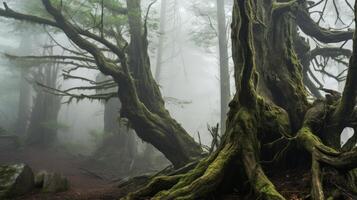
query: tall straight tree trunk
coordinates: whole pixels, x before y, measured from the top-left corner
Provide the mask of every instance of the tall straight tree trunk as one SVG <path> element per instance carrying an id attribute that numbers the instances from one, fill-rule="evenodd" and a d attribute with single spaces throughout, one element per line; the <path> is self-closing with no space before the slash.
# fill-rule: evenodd
<path id="1" fill-rule="evenodd" d="M 128 170 L 128 167 L 133 160 L 134 160 L 137 153 L 137 145 L 135 138 L 135 134 L 132 133 L 133 131 L 119 123 L 118 120 L 121 104 L 118 98 L 108 100 L 105 104 L 104 117 L 104 128 L 105 134 L 109 134 L 108 135 L 103 143 L 102 148 L 108 148 L 117 151 L 117 152 L 110 152 L 108 151 L 100 153 L 106 153 L 109 155 L 113 153 L 117 155 L 120 154 L 120 159 L 123 159 L 123 165 L 122 170 Z M 124 160 L 128 160 L 128 162 L 124 162 Z"/>
<path id="2" fill-rule="evenodd" d="M 27 80 L 26 79 L 28 75 L 29 71 L 29 70 L 25 68 L 24 68 L 22 69 L 21 70 L 20 84 L 19 105 L 18 114 L 17 118 L 16 129 L 16 134 L 21 137 L 24 137 L 26 134 L 28 126 L 30 116 L 31 104 L 30 106 L 31 100 L 31 88 Z"/>
<path id="3" fill-rule="evenodd" d="M 223 134 L 225 130 L 226 126 L 226 122 L 228 110 L 229 109 L 228 105 L 230 100 L 230 84 L 229 67 L 228 44 L 227 46 L 228 41 L 227 36 L 226 27 L 225 4 L 225 0 L 217 0 L 217 11 L 218 33 L 219 44 L 220 76 L 220 97 L 221 101 L 220 105 L 221 113 L 220 119 L 221 123 L 221 133 Z"/>
<path id="4" fill-rule="evenodd" d="M 43 148 L 51 147 L 56 142 L 57 138 L 58 118 L 58 114 L 60 110 L 61 104 L 61 97 L 50 94 L 43 90 L 43 88 L 37 87 L 36 90 L 36 96 L 34 99 L 34 104 L 32 110 L 28 133 L 27 140 L 27 145 Z M 47 66 L 43 69 L 40 69 L 38 75 L 37 81 L 41 83 L 50 87 L 56 88 L 57 84 L 57 80 L 58 72 L 57 66 L 53 66 L 51 67 Z M 40 78 L 45 76 L 45 79 Z"/>
<path id="5" fill-rule="evenodd" d="M 21 70 L 20 75 L 21 73 L 20 82 L 19 106 L 18 113 L 16 127 L 16 134 L 21 137 L 27 136 L 26 135 L 29 122 L 31 107 L 31 87 L 29 83 L 26 79 L 28 78 L 29 72 L 29 67 L 31 66 L 22 66 Z M 28 54 L 31 50 L 32 46 L 33 46 L 31 42 L 32 40 L 23 36 L 23 39 L 21 40 L 20 45 L 18 48 L 19 51 L 24 54 Z"/>
<path id="6" fill-rule="evenodd" d="M 103 140 L 91 157 L 91 160 L 94 160 L 109 170 L 113 170 L 121 175 L 129 174 L 132 172 L 132 168 L 135 159 L 137 155 L 137 148 L 138 144 L 136 141 L 135 135 L 132 130 L 128 127 L 120 123 L 120 112 L 122 105 L 118 98 L 112 98 L 104 102 L 104 114 L 103 118 L 104 128 L 104 136 Z M 110 80 L 109 77 L 104 76 L 103 74 L 99 74 L 95 80 L 99 82 Z M 97 93 L 115 92 L 117 88 L 113 89 L 105 90 L 98 90 Z"/>
<path id="7" fill-rule="evenodd" d="M 36 91 L 36 95 L 34 99 L 34 104 L 32 110 L 27 139 L 27 144 L 33 146 L 42 148 L 46 148 L 50 147 L 57 142 L 58 120 L 58 116 L 61 106 L 61 97 L 46 92 L 43 88 L 39 86 L 34 83 L 34 88 Z M 50 63 L 45 66 L 39 68 L 35 76 L 35 81 L 51 88 L 58 88 L 59 65 L 57 64 Z M 48 49 L 48 54 L 53 56 L 53 49 Z"/>
<path id="8" fill-rule="evenodd" d="M 98 148 L 97 148 L 92 157 L 96 162 L 98 162 L 107 169 L 115 172 L 122 176 L 126 176 L 134 172 L 132 167 L 136 167 L 134 161 L 137 155 L 137 144 L 133 130 L 119 123 L 119 115 L 121 104 L 118 98 L 113 98 L 105 102 L 104 109 L 104 137 L 102 142 Z"/>
<path id="9" fill-rule="evenodd" d="M 162 62 L 164 47 L 165 40 L 166 34 L 166 25 L 167 7 L 167 0 L 161 0 L 160 20 L 159 41 L 157 53 L 156 63 L 155 76 L 155 81 L 156 79 L 157 83 L 160 83 L 161 74 L 162 70 Z"/>

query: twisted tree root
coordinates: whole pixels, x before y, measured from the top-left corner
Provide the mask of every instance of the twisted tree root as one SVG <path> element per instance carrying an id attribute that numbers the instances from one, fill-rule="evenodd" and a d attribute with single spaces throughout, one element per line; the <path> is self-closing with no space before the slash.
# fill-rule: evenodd
<path id="1" fill-rule="evenodd" d="M 152 180 L 147 186 L 136 192 L 130 194 L 122 200 L 130 200 L 146 198 L 150 198 L 155 200 L 188 199 L 197 199 L 204 198 L 213 193 L 217 188 L 223 184 L 225 179 L 233 176 L 239 174 L 238 177 L 244 177 L 248 180 L 241 180 L 241 182 L 248 182 L 254 190 L 256 196 L 262 199 L 271 200 L 284 200 L 285 198 L 277 192 L 272 182 L 268 179 L 259 163 L 259 144 L 257 138 L 256 116 L 248 111 L 243 109 L 236 114 L 236 123 L 232 124 L 231 130 L 224 139 L 223 145 L 213 154 L 207 158 L 202 160 L 194 169 L 185 174 L 172 176 L 158 177 Z M 230 167 L 235 166 L 241 167 L 242 170 Z"/>

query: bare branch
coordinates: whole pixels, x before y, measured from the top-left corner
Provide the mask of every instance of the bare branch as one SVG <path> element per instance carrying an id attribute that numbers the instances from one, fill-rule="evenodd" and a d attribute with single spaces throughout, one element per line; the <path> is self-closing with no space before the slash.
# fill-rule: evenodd
<path id="1" fill-rule="evenodd" d="M 117 97 L 117 93 L 116 92 L 110 93 L 102 93 L 90 95 L 86 94 L 77 94 L 69 93 L 69 91 L 66 91 L 50 87 L 44 84 L 37 82 L 37 85 L 43 88 L 49 93 L 57 96 L 68 97 L 69 97 L 69 100 L 64 103 L 71 103 L 74 99 L 78 101 L 86 99 L 93 100 L 103 100 L 108 101 L 110 98 Z"/>
<path id="2" fill-rule="evenodd" d="M 71 79 L 75 79 L 85 81 L 93 85 L 100 85 L 110 83 L 114 83 L 114 81 L 112 80 L 101 81 L 99 82 L 91 80 L 87 78 L 76 76 L 75 76 L 68 74 L 64 73 L 62 74 L 64 79 L 64 80 Z"/>
<path id="3" fill-rule="evenodd" d="M 349 40 L 353 38 L 354 31 L 351 30 L 347 31 L 334 31 L 325 29 L 319 26 L 318 23 L 314 22 L 307 11 L 300 8 L 297 12 L 296 17 L 296 19 L 297 23 L 303 32 L 308 35 L 315 38 L 320 41 L 326 43 L 335 43 L 344 41 Z"/>
<path id="4" fill-rule="evenodd" d="M 6 54 L 4 54 L 7 58 L 15 60 L 18 59 L 26 59 L 43 60 L 72 60 L 88 62 L 94 63 L 96 61 L 90 58 L 77 56 L 69 56 L 59 55 L 41 56 L 18 56 L 5 53 Z"/>

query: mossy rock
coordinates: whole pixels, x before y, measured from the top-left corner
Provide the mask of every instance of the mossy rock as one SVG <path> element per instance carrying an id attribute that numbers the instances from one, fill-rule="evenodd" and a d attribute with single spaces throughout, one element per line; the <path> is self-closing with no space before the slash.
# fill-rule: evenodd
<path id="1" fill-rule="evenodd" d="M 34 187 L 34 176 L 32 171 L 30 167 L 24 164 L 18 164 L 14 165 L 6 165 L 0 166 L 0 199 L 7 199 L 23 195 L 29 193 Z"/>
<path id="2" fill-rule="evenodd" d="M 35 175 L 34 183 L 35 181 L 35 187 L 40 188 L 44 187 L 43 186 L 45 176 L 48 175 L 48 172 L 44 171 L 42 171 L 38 173 Z"/>
<path id="3" fill-rule="evenodd" d="M 36 178 L 36 185 L 41 185 L 42 183 L 42 192 L 47 193 L 54 193 L 67 191 L 69 188 L 70 187 L 68 179 L 60 174 L 56 173 L 54 173 L 40 172 Z"/>

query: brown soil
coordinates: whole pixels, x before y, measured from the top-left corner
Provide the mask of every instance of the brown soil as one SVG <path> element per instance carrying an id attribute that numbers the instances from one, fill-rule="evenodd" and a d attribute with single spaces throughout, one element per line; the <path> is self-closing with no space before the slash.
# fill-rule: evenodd
<path id="1" fill-rule="evenodd" d="M 32 168 L 35 173 L 44 170 L 50 172 L 55 172 L 60 173 L 69 179 L 72 188 L 67 192 L 55 194 L 43 194 L 38 191 L 35 191 L 31 194 L 25 196 L 17 199 L 26 200 L 99 200 L 108 200 L 117 199 L 121 196 L 123 196 L 123 191 L 116 187 L 114 183 L 108 180 L 101 179 L 101 178 L 87 172 L 83 168 L 84 158 L 78 157 L 64 153 L 58 150 L 50 150 L 46 151 L 35 149 L 25 149 L 17 151 L 0 151 L 0 164 L 5 164 L 26 163 Z"/>
<path id="2" fill-rule="evenodd" d="M 51 172 L 56 172 L 60 173 L 69 179 L 72 188 L 66 192 L 54 194 L 45 194 L 35 191 L 31 194 L 21 197 L 15 200 L 111 200 L 118 199 L 128 193 L 128 189 L 124 189 L 118 188 L 116 184 L 109 180 L 106 180 L 93 174 L 86 172 L 83 168 L 84 163 L 88 164 L 85 158 L 71 155 L 67 153 L 64 153 L 59 150 L 50 150 L 46 151 L 34 149 L 24 149 L 24 150 L 4 152 L 5 151 L 0 151 L 0 164 L 26 163 L 32 168 L 35 173 L 44 170 Z M 290 171 L 275 173 L 271 177 L 278 190 L 288 199 L 293 200 L 301 200 L 308 195 L 310 178 L 307 172 L 303 172 L 300 170 L 295 171 Z M 234 199 L 240 199 L 238 193 L 237 195 L 233 194 L 218 198 L 227 200 Z"/>

